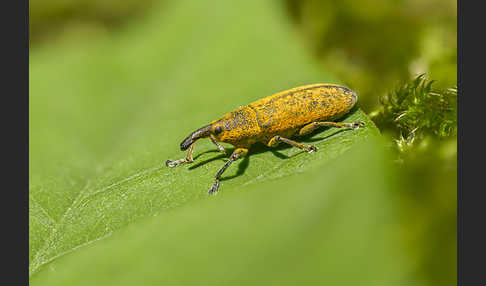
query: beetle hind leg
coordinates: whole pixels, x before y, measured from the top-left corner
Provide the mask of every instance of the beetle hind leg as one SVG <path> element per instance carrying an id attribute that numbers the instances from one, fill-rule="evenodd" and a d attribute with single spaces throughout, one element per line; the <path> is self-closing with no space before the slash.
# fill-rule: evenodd
<path id="1" fill-rule="evenodd" d="M 167 167 L 175 167 L 186 163 L 190 163 L 194 161 L 192 155 L 194 149 L 195 143 L 194 143 L 190 145 L 186 154 L 186 157 L 182 159 L 176 160 L 166 160 L 165 163 Z"/>
<path id="2" fill-rule="evenodd" d="M 309 153 L 311 153 L 315 151 L 317 151 L 317 147 L 313 145 L 308 145 L 302 144 L 297 142 L 277 135 L 270 139 L 270 140 L 267 144 L 268 147 L 275 147 L 281 142 L 283 142 L 292 146 L 296 147 Z"/>
<path id="3" fill-rule="evenodd" d="M 347 123 L 337 122 L 313 122 L 306 125 L 299 130 L 299 134 L 300 136 L 309 134 L 311 133 L 318 128 L 322 126 L 325 126 L 339 128 L 349 128 L 354 130 L 359 129 L 359 127 L 363 126 L 366 124 L 362 121 L 358 121 L 360 122 Z"/>

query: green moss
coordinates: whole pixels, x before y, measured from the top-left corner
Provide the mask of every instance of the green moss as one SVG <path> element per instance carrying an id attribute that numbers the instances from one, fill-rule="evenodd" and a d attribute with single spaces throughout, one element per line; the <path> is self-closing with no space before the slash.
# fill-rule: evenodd
<path id="1" fill-rule="evenodd" d="M 437 139 L 441 140 L 457 136 L 457 87 L 446 89 L 433 89 L 434 81 L 426 79 L 425 74 L 421 74 L 411 81 L 400 86 L 393 91 L 380 98 L 381 107 L 370 115 L 383 132 L 390 133 L 395 139 L 399 151 L 404 152 L 413 147 L 420 148 L 428 148 L 427 140 L 432 140 Z"/>

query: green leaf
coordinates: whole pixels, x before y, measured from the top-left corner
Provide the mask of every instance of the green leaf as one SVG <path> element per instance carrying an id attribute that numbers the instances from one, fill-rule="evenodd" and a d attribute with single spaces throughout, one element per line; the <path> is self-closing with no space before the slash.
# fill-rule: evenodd
<path id="1" fill-rule="evenodd" d="M 331 162 L 324 161 L 305 173 L 241 187 L 238 192 L 226 190 L 221 195 L 187 205 L 131 225 L 108 238 L 84 249 L 65 256 L 51 264 L 48 271 L 43 271 L 32 280 L 32 285 L 270 285 L 328 285 L 421 285 L 415 281 L 406 281 L 410 265 L 404 254 L 397 236 L 400 230 L 397 219 L 396 205 L 389 189 L 393 176 L 387 163 L 390 159 L 384 155 L 381 141 L 367 140 L 361 144 L 356 145 L 339 159 Z"/>
<path id="2" fill-rule="evenodd" d="M 276 92 L 304 84 L 335 81 L 323 74 L 290 32 L 289 24 L 276 2 L 255 0 L 232 2 L 222 0 L 209 6 L 202 1 L 176 1 L 163 9 L 156 9 L 152 16 L 111 38 L 94 41 L 82 46 L 48 46 L 31 52 L 30 71 L 29 249 L 30 275 L 48 273 L 46 266 L 71 253 L 83 253 L 87 246 L 110 236 L 126 226 L 138 227 L 140 219 L 158 215 L 162 222 L 169 211 L 197 200 L 208 201 L 207 192 L 215 174 L 225 161 L 208 140 L 198 143 L 195 152 L 196 163 L 172 169 L 165 168 L 164 161 L 185 156 L 179 149 L 179 142 L 189 133 L 239 106 Z M 255 148 L 248 158 L 231 166 L 224 175 L 220 188 L 221 194 L 246 193 L 248 189 L 271 190 L 287 184 L 287 179 L 301 182 L 299 189 L 315 186 L 305 181 L 313 175 L 306 173 L 329 163 L 367 138 L 378 135 L 377 127 L 357 108 L 344 121 L 363 120 L 367 125 L 357 131 L 329 129 L 304 140 L 319 147 L 319 152 L 308 154 L 294 148 L 268 149 L 260 146 Z M 225 199 L 216 199 L 213 204 L 226 209 Z M 271 200 L 267 197 L 266 204 L 270 207 L 278 192 L 273 191 Z M 274 178 L 281 181 L 272 186 Z M 145 232 L 144 226 L 140 224 L 140 231 Z M 158 235 L 165 236 L 162 228 Z M 259 187 L 264 181 L 267 187 Z M 173 223 L 178 224 L 174 216 Z"/>

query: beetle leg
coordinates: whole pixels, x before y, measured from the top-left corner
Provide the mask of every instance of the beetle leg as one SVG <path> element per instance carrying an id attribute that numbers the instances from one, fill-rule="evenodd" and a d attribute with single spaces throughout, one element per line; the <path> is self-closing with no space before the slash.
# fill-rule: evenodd
<path id="1" fill-rule="evenodd" d="M 210 137 L 211 141 L 216 145 L 220 152 L 223 152 L 221 153 L 226 154 L 226 151 L 223 146 L 222 146 L 217 142 L 215 137 L 213 137 L 215 136 L 211 134 Z"/>
<path id="2" fill-rule="evenodd" d="M 311 133 L 318 128 L 322 126 L 326 126 L 340 128 L 350 128 L 354 130 L 358 129 L 360 127 L 365 125 L 365 123 L 361 121 L 357 122 L 350 123 L 334 122 L 313 122 L 302 127 L 299 132 L 299 135 L 306 135 Z"/>
<path id="3" fill-rule="evenodd" d="M 270 139 L 270 140 L 267 144 L 267 146 L 271 147 L 275 147 L 281 142 L 283 142 L 298 148 L 307 152 L 310 153 L 314 151 L 317 151 L 317 147 L 312 145 L 305 145 L 283 137 L 277 135 Z"/>
<path id="4" fill-rule="evenodd" d="M 212 187 L 209 189 L 208 194 L 211 194 L 217 191 L 219 186 L 219 180 L 224 171 L 231 165 L 231 163 L 243 157 L 248 153 L 248 149 L 244 148 L 236 148 L 230 157 L 229 161 L 225 163 L 225 164 L 217 173 L 215 177 L 215 181 Z"/>
<path id="5" fill-rule="evenodd" d="M 173 161 L 174 160 L 166 160 L 165 164 L 169 167 L 175 167 L 185 163 L 190 163 L 194 161 L 192 155 L 194 149 L 195 143 L 194 143 L 192 144 L 191 144 L 187 151 L 186 156 L 185 158 Z"/>

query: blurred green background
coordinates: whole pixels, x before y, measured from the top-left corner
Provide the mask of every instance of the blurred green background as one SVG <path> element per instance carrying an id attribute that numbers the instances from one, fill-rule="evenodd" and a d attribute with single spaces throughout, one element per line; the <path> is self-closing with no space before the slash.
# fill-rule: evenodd
<path id="1" fill-rule="evenodd" d="M 457 25 L 455 1 L 375 0 L 350 1 L 297 0 L 201 1 L 116 1 L 36 0 L 30 2 L 30 51 L 29 268 L 32 285 L 130 285 L 143 282 L 150 284 L 284 284 L 433 285 L 456 285 L 456 218 L 457 154 L 456 87 Z M 315 155 L 284 147 L 272 151 L 260 146 L 246 159 L 233 166 L 224 174 L 219 195 L 212 199 L 205 196 L 214 175 L 225 161 L 208 141 L 197 143 L 193 165 L 168 170 L 162 162 L 184 156 L 177 146 L 188 133 L 240 105 L 288 88 L 319 82 L 331 82 L 345 85 L 359 93 L 358 107 L 344 121 L 364 120 L 368 125 L 356 132 L 325 129 L 304 140 L 321 148 Z"/>

